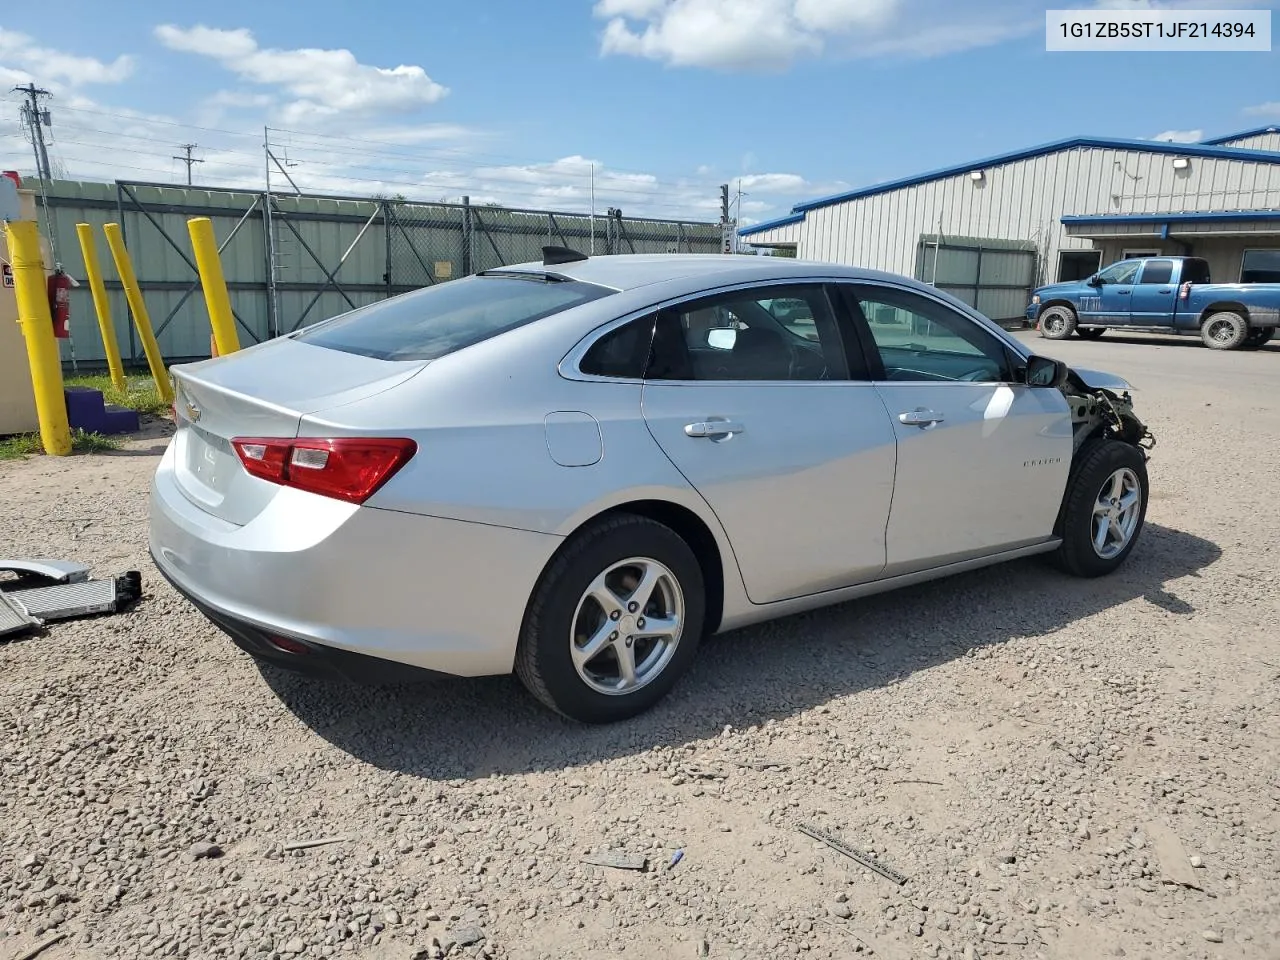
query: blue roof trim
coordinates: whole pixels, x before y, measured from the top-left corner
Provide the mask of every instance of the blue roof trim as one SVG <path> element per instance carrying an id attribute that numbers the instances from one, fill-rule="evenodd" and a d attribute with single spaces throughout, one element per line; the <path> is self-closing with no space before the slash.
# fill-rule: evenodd
<path id="1" fill-rule="evenodd" d="M 739 229 L 737 234 L 742 237 L 801 222 L 805 219 L 803 213 L 792 213 L 792 214 Z"/>
<path id="2" fill-rule="evenodd" d="M 966 173 L 975 169 L 1000 165 L 1075 148 L 1116 149 L 1194 157 L 1229 159 L 1268 163 L 1280 163 L 1280 152 L 1263 151 L 1192 143 L 1176 143 L 1165 141 L 1074 137 L 981 159 L 797 204 L 793 206 L 793 214 L 867 197 Z"/>
<path id="3" fill-rule="evenodd" d="M 1098 225 L 1118 225 L 1136 223 L 1238 222 L 1280 220 L 1280 209 L 1264 210 L 1206 212 L 1114 214 L 1092 215 L 1065 215 L 1060 218 L 1061 224 Z"/>
<path id="4" fill-rule="evenodd" d="M 1280 132 L 1280 125 L 1273 124 L 1201 141 L 1202 144 L 1211 146 L 1224 144 L 1229 141 L 1257 136 L 1269 133 Z"/>

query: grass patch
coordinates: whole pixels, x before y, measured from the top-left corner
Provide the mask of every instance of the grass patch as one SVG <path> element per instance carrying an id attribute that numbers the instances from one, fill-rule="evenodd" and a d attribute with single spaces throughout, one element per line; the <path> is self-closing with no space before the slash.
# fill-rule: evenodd
<path id="1" fill-rule="evenodd" d="M 9 460 L 22 459 L 30 455 L 42 453 L 43 450 L 39 434 L 20 434 L 11 436 L 0 438 L 0 460 Z"/>
<path id="2" fill-rule="evenodd" d="M 79 453 L 95 453 L 120 449 L 122 445 L 121 437 L 93 432 L 87 432 L 80 428 L 76 428 L 72 434 L 72 443 L 73 451 Z"/>
<path id="3" fill-rule="evenodd" d="M 25 459 L 31 455 L 43 455 L 43 447 L 39 433 L 30 433 L 0 438 L 0 461 L 7 460 Z M 95 432 L 87 432 L 77 427 L 72 433 L 72 450 L 76 453 L 95 453 L 120 449 L 123 441 L 118 437 L 105 435 Z"/>
<path id="4" fill-rule="evenodd" d="M 78 376 L 64 378 L 65 385 L 87 387 L 101 391 L 106 403 L 134 410 L 142 414 L 162 416 L 168 413 L 171 408 L 161 398 L 152 376 L 126 376 L 126 382 L 124 391 L 116 390 L 108 374 L 104 375 Z"/>

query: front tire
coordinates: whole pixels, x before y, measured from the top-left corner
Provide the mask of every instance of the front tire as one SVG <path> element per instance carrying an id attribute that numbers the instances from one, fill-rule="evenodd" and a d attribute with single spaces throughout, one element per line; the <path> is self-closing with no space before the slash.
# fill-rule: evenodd
<path id="1" fill-rule="evenodd" d="M 1148 498 L 1148 481 L 1145 458 L 1140 449 L 1123 441 L 1104 440 L 1094 442 L 1084 449 L 1070 475 L 1057 530 L 1063 541 L 1053 558 L 1060 568 L 1078 577 L 1096 577 L 1109 574 L 1123 564 L 1138 540 L 1144 524 Z"/>
<path id="2" fill-rule="evenodd" d="M 1202 342 L 1211 349 L 1222 350 L 1234 350 L 1244 345 L 1249 335 L 1249 327 L 1246 318 L 1240 314 L 1232 311 L 1221 311 L 1208 316 L 1201 325 Z"/>
<path id="3" fill-rule="evenodd" d="M 1045 309 L 1040 316 L 1038 325 L 1039 333 L 1043 338 L 1053 340 L 1066 340 L 1075 331 L 1077 323 L 1077 317 L 1074 311 L 1067 307 L 1061 306 L 1053 306 Z"/>
<path id="4" fill-rule="evenodd" d="M 540 702 L 570 719 L 585 723 L 608 723 L 629 719 L 651 708 L 668 693 L 692 662 L 705 620 L 705 583 L 700 564 L 688 544 L 669 527 L 647 518 L 625 514 L 602 519 L 579 532 L 562 549 L 541 576 L 525 616 L 514 664 L 519 679 Z"/>
<path id="5" fill-rule="evenodd" d="M 1099 340 L 1105 333 L 1107 328 L 1103 327 L 1090 327 L 1088 328 L 1077 328 L 1076 333 L 1081 339 L 1090 340 Z"/>

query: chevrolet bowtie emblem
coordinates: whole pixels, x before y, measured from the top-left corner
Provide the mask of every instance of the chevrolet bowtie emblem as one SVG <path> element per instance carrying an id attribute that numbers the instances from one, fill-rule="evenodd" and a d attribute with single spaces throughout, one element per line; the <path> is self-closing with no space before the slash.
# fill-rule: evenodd
<path id="1" fill-rule="evenodd" d="M 202 414 L 202 410 L 189 399 L 184 398 L 184 410 L 187 417 L 191 422 L 195 422 L 199 420 Z"/>

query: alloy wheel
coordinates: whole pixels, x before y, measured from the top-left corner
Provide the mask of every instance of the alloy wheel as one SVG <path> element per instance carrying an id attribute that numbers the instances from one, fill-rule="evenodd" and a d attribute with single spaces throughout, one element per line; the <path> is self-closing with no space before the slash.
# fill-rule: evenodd
<path id="1" fill-rule="evenodd" d="M 1136 473 L 1127 466 L 1113 472 L 1103 485 L 1095 502 L 1092 521 L 1092 543 L 1094 551 L 1099 558 L 1109 560 L 1120 554 L 1132 540 L 1141 512 L 1143 491 Z"/>
<path id="2" fill-rule="evenodd" d="M 628 695 L 654 681 L 671 662 L 683 633 L 686 603 L 678 579 L 668 567 L 650 558 L 635 557 L 612 565 L 593 580 L 578 602 L 570 631 L 570 653 L 579 677 L 593 690 L 606 695 Z"/>

